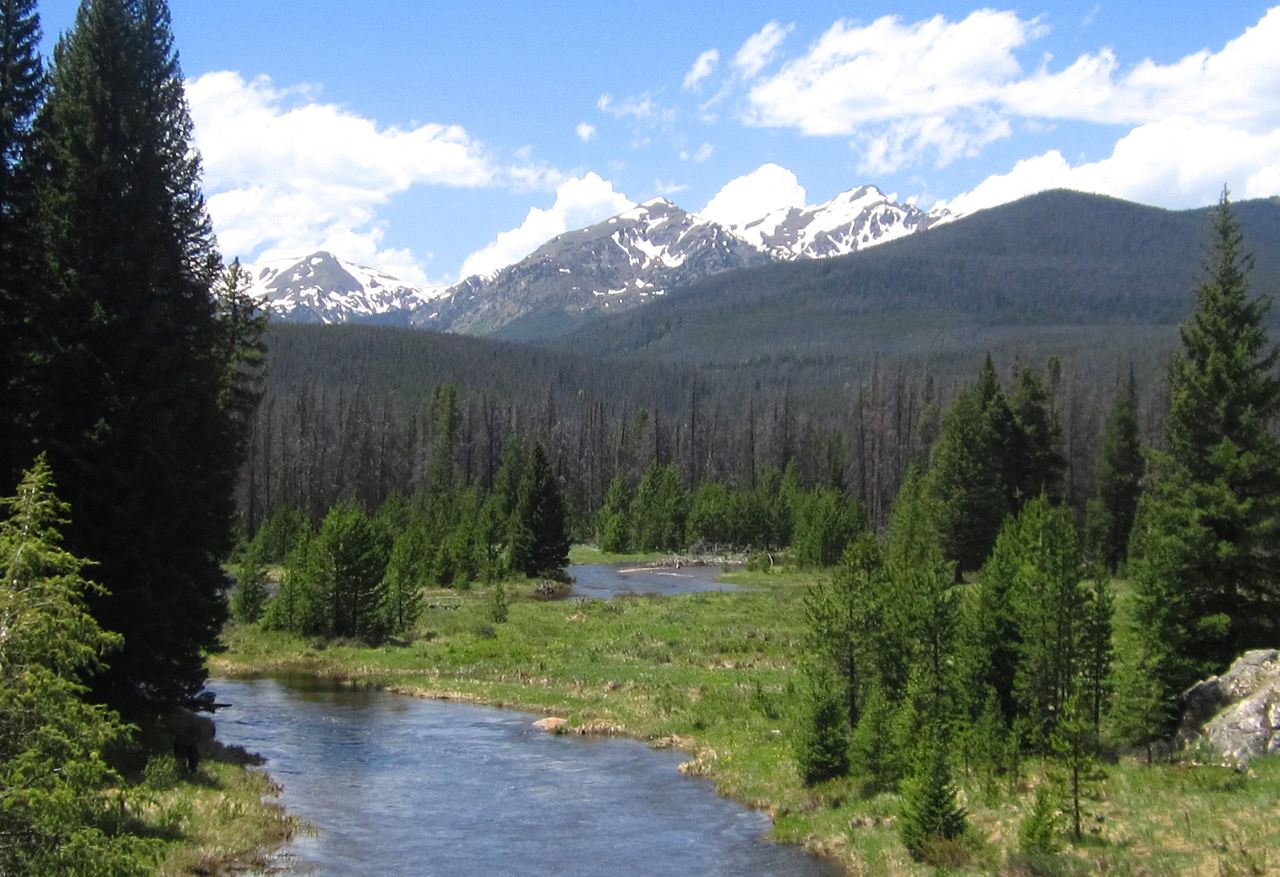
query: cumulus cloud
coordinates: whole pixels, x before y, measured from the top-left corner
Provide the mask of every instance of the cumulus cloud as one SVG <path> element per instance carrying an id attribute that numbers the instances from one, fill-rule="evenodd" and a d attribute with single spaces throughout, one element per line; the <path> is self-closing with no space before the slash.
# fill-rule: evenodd
<path id="1" fill-rule="evenodd" d="M 985 205 L 1050 186 L 1065 185 L 1166 204 L 1211 202 L 1225 179 L 1243 196 L 1275 194 L 1276 138 L 1280 132 L 1280 52 L 1280 6 L 1217 51 L 1202 50 L 1167 63 L 1122 61 L 1111 48 L 1084 54 L 1057 66 L 1047 56 L 1034 70 L 1024 70 L 1018 56 L 1049 30 L 1038 18 L 1023 19 L 1014 12 L 982 8 L 955 22 L 939 16 L 913 23 L 890 15 L 864 25 L 839 20 L 800 55 L 786 62 L 775 74 L 757 80 L 748 92 L 742 121 L 755 126 L 789 128 L 806 135 L 848 137 L 861 173 L 883 174 L 922 164 L 941 167 L 982 152 L 991 143 L 1011 137 L 1018 126 L 1036 130 L 1065 121 L 1123 127 L 1110 157 L 1072 163 L 1056 151 L 1030 157 L 952 201 L 952 206 Z"/>
<path id="2" fill-rule="evenodd" d="M 726 226 L 741 225 L 760 218 L 774 210 L 805 206 L 806 193 L 793 172 L 776 164 L 767 163 L 748 174 L 733 179 L 718 192 L 698 214 Z"/>
<path id="3" fill-rule="evenodd" d="M 575 128 L 576 135 L 581 142 L 587 143 L 594 139 L 597 133 L 596 127 L 586 122 L 581 122 Z"/>
<path id="4" fill-rule="evenodd" d="M 593 171 L 581 176 L 570 177 L 558 186 L 554 204 L 549 208 L 531 208 L 519 227 L 500 233 L 489 245 L 467 257 L 464 262 L 459 277 L 487 274 L 518 261 L 555 236 L 566 231 L 595 223 L 624 211 L 634 203 Z"/>
<path id="5" fill-rule="evenodd" d="M 700 86 L 701 82 L 713 73 L 719 61 L 720 56 L 717 49 L 713 48 L 700 54 L 683 80 L 683 88 L 687 90 L 695 90 Z"/>
<path id="6" fill-rule="evenodd" d="M 775 20 L 768 23 L 758 32 L 749 37 L 740 47 L 733 60 L 733 67 L 743 79 L 752 79 L 775 58 L 778 49 L 786 37 L 794 28 L 793 24 L 782 26 Z"/>
<path id="7" fill-rule="evenodd" d="M 1119 140 L 1110 155 L 1098 161 L 1072 164 L 1057 150 L 1019 161 L 1009 172 L 991 176 L 974 188 L 941 205 L 966 214 L 1052 188 L 1070 188 L 1174 208 L 1198 206 L 1215 201 L 1224 183 L 1230 183 L 1235 198 L 1269 197 L 1280 191 L 1280 130 L 1257 134 L 1228 126 L 1185 117 L 1173 117 L 1137 127 Z"/>
<path id="8" fill-rule="evenodd" d="M 937 165 L 944 165 L 1010 133 L 1008 121 L 990 108 L 1004 86 L 1022 74 L 1015 51 L 1043 31 L 1037 20 L 1021 20 L 1016 13 L 983 9 L 955 23 L 941 16 L 909 24 L 894 16 L 885 16 L 865 26 L 838 20 L 802 56 L 786 63 L 779 72 L 758 82 L 749 92 L 745 121 L 756 126 L 789 127 L 812 136 L 858 136 L 865 171 L 888 172 L 931 156 Z"/>
<path id="9" fill-rule="evenodd" d="M 318 101 L 306 88 L 279 88 L 264 76 L 250 81 L 233 72 L 214 72 L 187 83 L 186 91 L 194 123 L 196 144 L 202 155 L 208 206 L 225 255 L 246 257 L 328 248 L 348 258 L 401 268 L 407 279 L 423 280 L 421 265 L 408 251 L 383 249 L 379 209 L 395 195 L 417 185 L 480 187 L 515 183 L 462 127 L 426 123 L 410 128 L 384 127 L 338 106 Z"/>

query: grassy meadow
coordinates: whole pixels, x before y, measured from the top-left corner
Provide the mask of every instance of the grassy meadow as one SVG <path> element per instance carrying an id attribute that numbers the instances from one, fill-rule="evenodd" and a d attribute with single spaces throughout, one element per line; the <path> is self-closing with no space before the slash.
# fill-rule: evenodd
<path id="1" fill-rule="evenodd" d="M 210 657 L 211 672 L 222 675 L 302 671 L 413 695 L 480 702 L 564 717 L 568 733 L 621 733 L 689 754 L 680 771 L 713 780 L 719 792 L 772 815 L 774 837 L 836 859 L 853 875 L 929 874 L 930 869 L 912 862 L 896 835 L 897 794 L 864 795 L 856 777 L 807 788 L 800 783 L 791 751 L 799 675 L 796 664 L 805 633 L 804 593 L 826 572 L 731 572 L 726 578 L 742 590 L 672 597 L 626 597 L 608 601 L 540 600 L 529 583 L 508 583 L 509 620 L 493 623 L 489 590 L 427 592 L 418 631 L 407 641 L 372 648 L 356 643 L 328 643 L 236 625 L 225 631 L 226 650 Z M 1039 784 L 1052 781 L 1049 766 L 1028 760 L 1017 778 L 1001 777 L 995 791 L 957 766 L 956 778 L 971 824 L 970 836 L 955 849 L 955 874 L 1263 875 L 1280 873 L 1280 758 L 1256 762 L 1250 773 L 1184 763 L 1148 766 L 1129 760 L 1107 765 L 1086 802 L 1087 836 L 1055 856 L 1032 861 L 1017 856 L 1017 830 Z M 575 549 L 575 562 L 639 561 L 644 558 L 608 558 Z"/>

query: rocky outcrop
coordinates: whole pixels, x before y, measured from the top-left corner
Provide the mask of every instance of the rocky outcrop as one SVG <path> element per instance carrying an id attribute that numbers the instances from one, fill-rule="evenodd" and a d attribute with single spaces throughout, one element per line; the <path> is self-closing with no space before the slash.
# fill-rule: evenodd
<path id="1" fill-rule="evenodd" d="M 1177 735 L 1177 742 L 1184 746 L 1203 745 L 1230 761 L 1242 766 L 1255 757 L 1280 751 L 1280 649 L 1263 649 L 1247 652 L 1234 662 L 1226 673 L 1199 682 L 1184 693 L 1184 716 Z"/>

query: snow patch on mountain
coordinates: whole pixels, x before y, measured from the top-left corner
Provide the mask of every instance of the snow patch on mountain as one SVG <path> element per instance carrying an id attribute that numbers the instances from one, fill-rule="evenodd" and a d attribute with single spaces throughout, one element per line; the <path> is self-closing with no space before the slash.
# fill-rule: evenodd
<path id="1" fill-rule="evenodd" d="M 774 211 L 754 221 L 731 227 L 731 232 L 777 259 L 825 258 L 847 254 L 904 237 L 956 218 L 954 214 L 944 211 L 926 213 L 913 205 L 896 203 L 874 186 L 862 186 L 840 194 L 824 203 L 803 208 L 788 208 Z"/>
<path id="2" fill-rule="evenodd" d="M 252 283 L 249 293 L 259 300 L 275 315 L 290 322 L 333 323 L 380 320 L 391 322 L 398 318 L 407 319 L 408 313 L 443 295 L 446 289 L 437 287 L 424 287 L 408 283 L 379 270 L 345 261 L 324 250 L 299 258 L 283 258 L 266 261 L 246 267 Z"/>

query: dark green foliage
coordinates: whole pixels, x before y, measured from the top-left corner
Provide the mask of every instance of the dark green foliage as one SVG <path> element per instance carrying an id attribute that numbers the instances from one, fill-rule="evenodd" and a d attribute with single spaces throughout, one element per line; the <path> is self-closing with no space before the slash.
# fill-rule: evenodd
<path id="1" fill-rule="evenodd" d="M 357 637 L 376 642 L 388 632 L 385 592 L 390 538 L 355 503 L 345 502 L 332 507 L 315 537 L 303 536 L 289 556 L 279 591 L 266 610 L 263 622 L 267 627 L 330 637 Z"/>
<path id="2" fill-rule="evenodd" d="M 35 0 L 7 0 L 0 4 L 0 339 L 0 409 L 6 412 L 6 426 L 0 433 L 0 483 L 15 483 L 20 469 L 29 462 L 31 386 L 25 373 L 26 359 L 33 354 L 32 339 L 24 325 L 30 317 L 30 303 L 40 287 L 39 240 L 35 214 L 36 163 L 33 159 L 34 134 L 33 123 L 44 92 L 45 79 L 39 52 L 40 26 Z"/>
<path id="3" fill-rule="evenodd" d="M 56 47 L 49 95 L 40 116 L 41 158 L 49 173 L 41 180 L 40 205 L 52 275 L 30 327 L 40 346 L 31 375 L 41 403 L 35 417 L 35 439 L 46 447 L 77 517 L 67 534 L 69 547 L 100 562 L 96 572 L 107 593 L 90 596 L 94 614 L 104 627 L 124 635 L 124 646 L 95 684 L 96 693 L 118 704 L 139 700 L 180 701 L 195 697 L 205 678 L 203 650 L 214 644 L 226 612 L 219 559 L 230 549 L 231 491 L 239 462 L 236 421 L 222 394 L 229 368 L 211 296 L 219 262 L 199 186 L 199 169 L 166 7 L 162 0 L 92 0 L 81 5 L 74 27 Z"/>
<path id="4" fill-rule="evenodd" d="M 0 872 L 6 875 L 89 874 L 143 874 L 152 871 L 154 847 L 127 834 L 118 807 L 99 790 L 119 778 L 104 760 L 103 751 L 127 740 L 128 730 L 114 711 L 86 703 L 80 676 L 101 668 L 103 658 L 121 645 L 119 636 L 103 631 L 87 610 L 86 594 L 98 588 L 82 575 L 89 564 L 60 545 L 67 507 L 56 498 L 48 465 L 41 458 L 23 478 L 16 496 L 0 501 L 7 514 L 0 522 L 0 712 Z"/>
<path id="5" fill-rule="evenodd" d="M 422 609 L 421 588 L 427 580 L 430 563 L 430 547 L 423 527 L 409 526 L 397 532 L 391 546 L 382 587 L 380 611 L 386 631 L 391 635 L 404 636 L 412 631 Z"/>
<path id="6" fill-rule="evenodd" d="M 851 771 L 864 779 L 863 792 L 869 795 L 896 789 L 904 774 L 902 753 L 895 744 L 893 732 L 893 708 L 877 681 L 873 678 L 863 689 L 859 720 L 851 735 L 849 751 Z"/>
<path id="7" fill-rule="evenodd" d="M 929 735 L 922 741 L 913 775 L 904 785 L 898 826 L 899 835 L 911 856 L 918 861 L 926 859 L 932 844 L 942 840 L 953 840 L 962 836 L 967 829 L 966 813 L 957 800 L 956 790 L 951 779 L 947 749 L 941 738 L 936 735 Z"/>
<path id="8" fill-rule="evenodd" d="M 1010 509 L 1016 512 L 1025 503 L 1042 494 L 1054 500 L 1061 495 L 1061 482 L 1066 463 L 1063 455 L 1061 430 L 1054 409 L 1054 401 L 1037 370 L 1028 366 L 1019 372 L 1008 400 L 1011 421 L 1005 441 L 1004 481 Z"/>
<path id="9" fill-rule="evenodd" d="M 311 532 L 311 526 L 301 510 L 290 506 L 282 506 L 273 512 L 262 524 L 252 539 L 260 548 L 264 562 L 281 562 L 296 545 L 300 537 Z"/>
<path id="10" fill-rule="evenodd" d="M 672 465 L 653 464 L 645 474 L 640 483 L 632 508 L 636 549 L 644 551 L 663 550 L 675 551 L 683 548 L 687 515 L 687 497 L 676 468 Z"/>
<path id="11" fill-rule="evenodd" d="M 1087 518 L 1088 543 L 1097 560 L 1108 570 L 1115 572 L 1127 557 L 1129 540 L 1142 488 L 1145 466 L 1139 435 L 1137 384 L 1131 369 L 1126 387 L 1119 393 L 1107 419 L 1102 446 L 1095 473 L 1094 499 L 1090 502 Z"/>
<path id="12" fill-rule="evenodd" d="M 887 595 L 888 582 L 879 548 L 872 533 L 864 532 L 847 547 L 840 566 L 830 580 L 816 585 L 805 598 L 809 630 L 808 654 L 818 656 L 834 670 L 834 684 L 838 688 L 850 727 L 857 727 L 860 717 L 860 692 L 877 674 L 874 667 L 880 638 L 886 628 L 884 602 Z"/>
<path id="13" fill-rule="evenodd" d="M 1137 624 L 1159 630 L 1174 654 L 1160 675 L 1169 695 L 1205 673 L 1218 671 L 1243 649 L 1272 643 L 1280 627 L 1280 591 L 1275 544 L 1280 513 L 1280 445 L 1272 429 L 1280 403 L 1280 382 L 1274 372 L 1280 352 L 1268 342 L 1263 323 L 1271 303 L 1269 296 L 1249 297 L 1250 258 L 1245 254 L 1241 228 L 1224 194 L 1213 216 L 1213 243 L 1204 266 L 1205 279 L 1196 290 L 1196 310 L 1181 328 L 1182 349 L 1170 368 L 1171 410 L 1167 428 L 1169 452 L 1154 456 L 1154 480 L 1140 513 L 1142 532 L 1134 535 Z"/>
<path id="14" fill-rule="evenodd" d="M 958 573 L 978 569 L 986 559 L 1009 507 L 1004 479 L 1003 460 L 1011 417 L 988 356 L 978 383 L 961 394 L 945 416 L 940 436 L 932 451 L 926 481 L 926 492 L 946 556 L 957 562 Z"/>
<path id="15" fill-rule="evenodd" d="M 828 487 L 819 487 L 809 493 L 801 495 L 795 505 L 791 543 L 797 563 L 803 566 L 831 566 L 838 562 L 846 547 L 859 531 L 866 529 L 866 516 L 860 505 L 848 501 L 839 490 Z"/>
<path id="16" fill-rule="evenodd" d="M 615 475 L 610 482 L 598 519 L 596 538 L 601 549 L 607 552 L 624 553 L 630 550 L 631 544 L 630 521 L 630 491 L 624 475 Z"/>
<path id="17" fill-rule="evenodd" d="M 795 743 L 795 754 L 802 782 L 809 785 L 846 775 L 849 770 L 849 723 L 841 692 L 841 685 L 834 672 L 825 662 L 818 660 L 806 668 L 806 685 Z"/>
<path id="18" fill-rule="evenodd" d="M 541 446 L 535 444 L 524 469 L 518 492 L 518 499 L 512 522 L 512 567 L 530 577 L 542 575 L 561 577 L 568 562 L 569 539 L 564 506 L 559 487 Z"/>
<path id="19" fill-rule="evenodd" d="M 266 586 L 266 571 L 262 554 L 262 546 L 255 542 L 249 545 L 243 553 L 235 570 L 236 584 L 231 596 L 230 607 L 232 618 L 241 623 L 255 623 L 259 621 L 265 608 L 268 598 Z"/>

